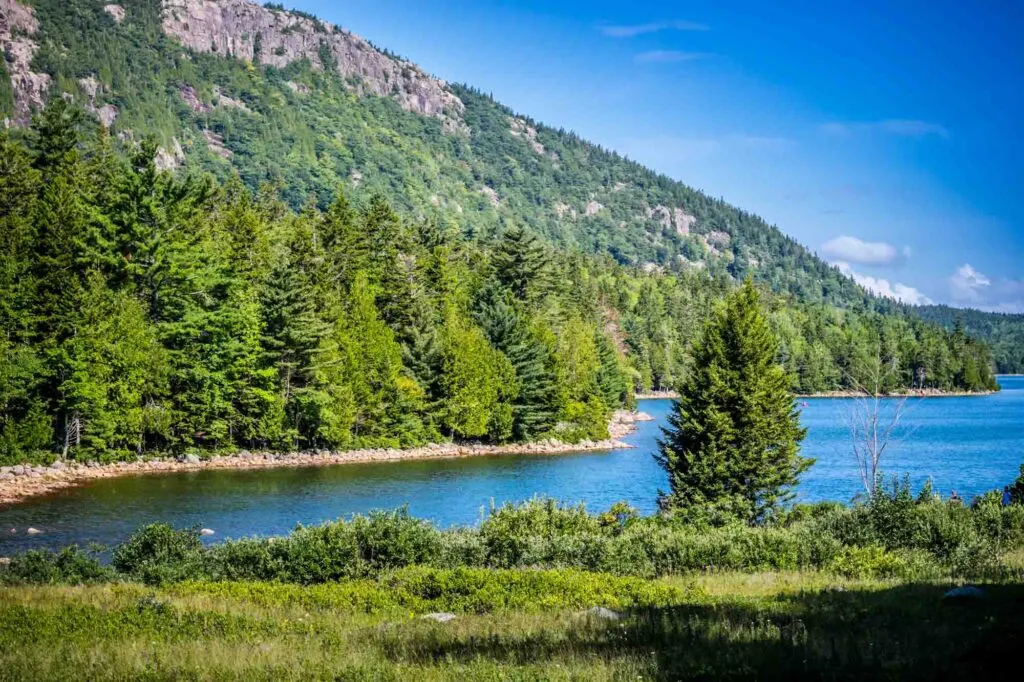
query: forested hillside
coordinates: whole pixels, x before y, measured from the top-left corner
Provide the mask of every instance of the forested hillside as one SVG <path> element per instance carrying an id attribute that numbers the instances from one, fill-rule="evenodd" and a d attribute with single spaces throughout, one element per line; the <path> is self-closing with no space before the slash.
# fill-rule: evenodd
<path id="1" fill-rule="evenodd" d="M 380 194 L 356 206 L 339 190 L 324 211 L 311 201 L 294 212 L 271 184 L 253 194 L 237 176 L 226 180 L 157 170 L 155 142 L 144 142 L 126 158 L 105 130 L 82 136 L 83 115 L 71 102 L 54 99 L 19 143 L 0 135 L 0 376 L 0 462 L 68 457 L 110 459 L 150 452 L 252 448 L 336 448 L 413 445 L 445 438 L 496 442 L 553 437 L 566 441 L 605 438 L 611 409 L 630 404 L 635 390 L 672 387 L 688 369 L 691 339 L 731 280 L 695 269 L 672 274 L 620 265 L 610 257 L 553 249 L 519 226 L 469 240 L 438 219 L 404 220 Z M 893 367 L 882 390 L 911 386 L 974 390 L 992 388 L 988 347 L 907 316 L 849 311 L 775 295 L 769 310 L 795 390 L 822 391 L 868 383 L 879 366 Z"/>
<path id="2" fill-rule="evenodd" d="M 1024 315 L 983 312 L 978 310 L 953 308 L 939 305 L 914 307 L 915 312 L 927 321 L 940 325 L 949 330 L 955 330 L 959 327 L 966 333 L 987 343 L 991 346 L 996 368 L 999 373 L 1014 374 L 1024 374 Z"/>
<path id="3" fill-rule="evenodd" d="M 329 24 L 308 16 L 234 0 L 143 0 L 110 5 L 104 0 L 33 0 L 31 13 L 15 0 L 4 0 L 10 46 L 6 66 L 14 87 L 5 90 L 0 106 L 23 125 L 44 98 L 63 93 L 110 127 L 115 144 L 130 148 L 149 133 L 159 142 L 158 166 L 207 170 L 224 181 L 235 171 L 252 191 L 265 182 L 276 183 L 286 204 L 298 210 L 312 198 L 324 210 L 342 186 L 357 204 L 380 192 L 407 218 L 433 217 L 470 237 L 496 235 L 509 226 L 520 226 L 559 246 L 613 256 L 619 263 L 678 271 L 701 269 L 738 280 L 748 275 L 809 303 L 826 302 L 854 309 L 889 309 L 889 302 L 869 296 L 855 284 L 763 220 L 587 142 L 567 131 L 550 128 L 517 114 L 470 87 L 451 86 Z"/>

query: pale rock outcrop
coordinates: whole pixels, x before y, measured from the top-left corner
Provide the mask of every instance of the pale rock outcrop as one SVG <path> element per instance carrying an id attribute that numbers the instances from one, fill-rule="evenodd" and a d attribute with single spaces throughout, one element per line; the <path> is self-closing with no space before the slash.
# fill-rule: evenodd
<path id="1" fill-rule="evenodd" d="M 14 98 L 14 116 L 13 123 L 17 125 L 27 125 L 31 119 L 32 112 L 43 107 L 51 80 L 49 75 L 32 71 L 31 62 L 38 48 L 37 43 L 31 39 L 37 33 L 39 25 L 32 8 L 23 5 L 16 0 L 0 0 L 0 48 L 3 52 L 6 70 L 10 77 Z"/>
<path id="2" fill-rule="evenodd" d="M 359 79 L 363 89 L 379 96 L 393 97 L 406 110 L 441 119 L 447 132 L 468 134 L 469 130 L 462 120 L 464 105 L 442 80 L 431 77 L 414 64 L 385 54 L 371 46 L 367 41 L 332 24 L 284 11 L 269 8 L 244 0 L 163 0 L 163 31 L 194 51 L 216 54 L 280 68 L 300 59 L 308 59 L 314 69 L 334 68 L 342 77 Z"/>
<path id="3" fill-rule="evenodd" d="M 484 186 L 479 190 L 490 202 L 494 207 L 498 207 L 500 204 L 500 199 L 498 193 L 492 188 L 488 186 Z"/>
<path id="4" fill-rule="evenodd" d="M 179 94 L 182 99 L 189 107 L 195 113 L 203 114 L 211 112 L 213 108 L 201 100 L 195 88 L 189 85 L 183 85 L 179 87 Z"/>
<path id="5" fill-rule="evenodd" d="M 591 217 L 596 215 L 606 207 L 597 201 L 591 200 L 586 205 L 584 209 L 584 215 L 587 217 Z"/>
<path id="6" fill-rule="evenodd" d="M 657 222 L 667 229 L 673 227 L 679 236 L 687 236 L 690 232 L 691 227 L 696 223 L 696 218 L 688 214 L 681 208 L 670 209 L 662 204 L 646 210 L 646 217 Z"/>
<path id="7" fill-rule="evenodd" d="M 286 82 L 287 87 L 293 91 L 299 94 L 308 94 L 310 91 L 310 87 L 304 84 L 291 81 Z"/>
<path id="8" fill-rule="evenodd" d="M 554 208 L 555 212 L 559 219 L 563 219 L 567 216 L 571 217 L 572 220 L 577 218 L 577 210 L 564 202 L 560 202 L 555 204 Z"/>
<path id="9" fill-rule="evenodd" d="M 519 118 L 509 117 L 510 127 L 510 132 L 513 136 L 524 138 L 530 145 L 534 152 L 540 155 L 544 155 L 546 151 L 545 147 L 537 140 L 537 131 L 524 120 Z M 553 160 L 558 160 L 558 154 L 552 151 L 552 156 Z"/>
<path id="10" fill-rule="evenodd" d="M 160 170 L 172 170 L 181 166 L 184 160 L 184 153 L 179 141 L 174 137 L 171 142 L 171 148 L 169 150 L 161 146 L 157 150 L 154 161 L 156 167 Z"/>
<path id="11" fill-rule="evenodd" d="M 126 13 L 123 6 L 116 4 L 106 4 L 103 9 L 116 23 L 120 24 L 125 19 Z"/>
<path id="12" fill-rule="evenodd" d="M 223 159 L 228 160 L 233 156 L 233 152 L 224 145 L 224 140 L 222 136 L 205 128 L 202 132 L 204 138 L 210 151 Z"/>
<path id="13" fill-rule="evenodd" d="M 690 229 L 696 222 L 696 218 L 693 216 L 686 213 L 680 208 L 674 208 L 673 215 L 674 223 L 677 234 L 681 236 L 686 236 L 690 233 Z"/>
<path id="14" fill-rule="evenodd" d="M 232 98 L 221 90 L 217 85 L 212 88 L 216 99 L 215 105 L 219 107 L 232 108 L 239 109 L 246 112 L 251 113 L 251 111 L 243 101 Z"/>
<path id="15" fill-rule="evenodd" d="M 86 96 L 88 100 L 84 107 L 86 111 L 95 116 L 101 123 L 105 127 L 110 128 L 116 119 L 119 113 L 118 108 L 114 105 L 109 103 L 98 107 L 96 105 L 96 98 L 102 92 L 103 88 L 102 84 L 96 79 L 94 74 L 78 79 L 78 84 L 82 91 Z"/>

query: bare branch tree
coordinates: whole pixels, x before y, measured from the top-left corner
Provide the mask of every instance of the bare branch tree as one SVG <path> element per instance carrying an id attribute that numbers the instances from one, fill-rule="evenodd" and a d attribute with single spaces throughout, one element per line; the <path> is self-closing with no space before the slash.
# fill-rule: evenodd
<path id="1" fill-rule="evenodd" d="M 851 375 L 850 380 L 857 393 L 850 403 L 846 417 L 846 421 L 850 431 L 853 452 L 864 489 L 870 500 L 874 495 L 884 455 L 910 436 L 915 429 L 906 429 L 904 425 L 905 418 L 911 406 L 909 402 L 910 392 L 895 396 L 885 396 L 886 381 L 897 371 L 898 363 L 895 359 L 888 363 L 883 362 L 879 353 L 869 361 L 865 369 L 863 382 Z"/>

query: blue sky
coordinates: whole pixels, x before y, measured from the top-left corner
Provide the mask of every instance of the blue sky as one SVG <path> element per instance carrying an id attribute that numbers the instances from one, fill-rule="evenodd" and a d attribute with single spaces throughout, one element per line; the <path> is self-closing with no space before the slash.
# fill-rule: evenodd
<path id="1" fill-rule="evenodd" d="M 520 112 L 548 124 L 569 129 L 680 180 L 761 215 L 877 291 L 913 302 L 933 301 L 1024 313 L 1024 135 L 1019 127 L 1024 109 L 1024 2 L 909 0 L 852 3 L 735 1 L 705 2 L 600 2 L 364 0 L 293 0 L 292 5 L 338 24 L 416 62 L 439 77 L 476 86 Z"/>

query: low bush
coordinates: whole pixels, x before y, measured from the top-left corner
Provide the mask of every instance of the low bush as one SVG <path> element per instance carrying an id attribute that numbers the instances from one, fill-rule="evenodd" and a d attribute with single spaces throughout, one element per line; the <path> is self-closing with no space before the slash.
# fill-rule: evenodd
<path id="1" fill-rule="evenodd" d="M 0 571 L 0 580 L 7 583 L 48 584 L 93 584 L 107 582 L 116 579 L 116 573 L 109 567 L 102 565 L 98 558 L 98 550 L 84 550 L 76 546 L 72 546 L 55 553 L 47 550 L 32 550 L 13 557 L 6 569 Z"/>
<path id="2" fill-rule="evenodd" d="M 1024 507 L 983 497 L 969 507 L 940 500 L 930 494 L 913 497 L 904 483 L 877 492 L 868 503 L 851 507 L 820 505 L 797 507 L 764 526 L 749 526 L 724 518 L 697 523 L 678 516 L 661 515 L 639 518 L 624 504 L 600 515 L 589 514 L 583 506 L 567 506 L 548 499 L 494 508 L 478 528 L 460 528 L 442 531 L 402 509 L 297 529 L 285 538 L 231 540 L 204 548 L 195 530 L 175 530 L 161 523 L 145 527 L 113 551 L 112 566 L 117 576 L 153 585 L 192 579 L 219 581 L 273 581 L 308 585 L 381 576 L 409 566 L 426 566 L 436 569 L 481 568 L 567 568 L 626 576 L 654 577 L 701 571 L 829 570 L 852 577 L 986 577 L 1000 574 L 1003 554 L 1024 547 Z M 29 554 L 18 557 L 7 574 L 29 582 L 70 582 L 99 579 L 107 575 L 72 549 L 61 555 Z"/>
<path id="3" fill-rule="evenodd" d="M 311 586 L 263 582 L 186 582 L 170 587 L 172 593 L 180 595 L 200 594 L 247 600 L 263 606 L 283 606 L 372 613 L 395 610 L 418 613 L 444 611 L 467 613 L 487 613 L 504 610 L 513 610 L 529 612 L 565 609 L 581 609 L 596 606 L 621 609 L 669 606 L 700 594 L 696 587 L 683 588 L 631 577 L 613 576 L 574 570 L 494 570 L 474 568 L 443 569 L 415 566 L 385 573 L 374 580 L 361 579 Z"/>

